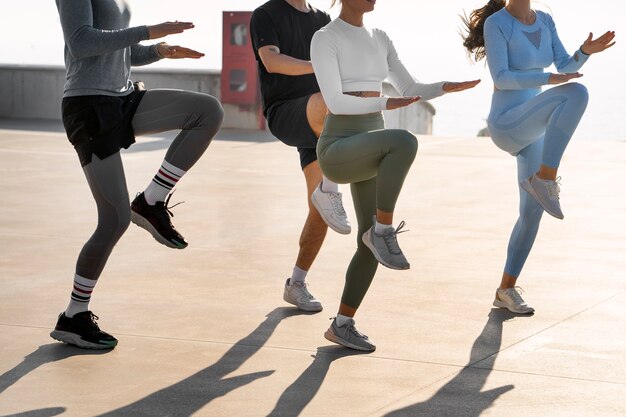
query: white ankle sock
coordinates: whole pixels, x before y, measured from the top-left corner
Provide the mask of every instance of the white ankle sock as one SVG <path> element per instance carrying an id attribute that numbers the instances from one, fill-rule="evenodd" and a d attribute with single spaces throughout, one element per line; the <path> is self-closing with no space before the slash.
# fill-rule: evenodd
<path id="1" fill-rule="evenodd" d="M 337 314 L 336 319 L 337 326 L 342 327 L 346 325 L 348 323 L 354 318 L 346 316 L 339 314 Z"/>
<path id="2" fill-rule="evenodd" d="M 380 223 L 377 221 L 375 221 L 375 233 L 378 235 L 382 235 L 386 229 L 392 228 L 393 230 L 393 225 L 388 225 Z"/>
<path id="3" fill-rule="evenodd" d="M 293 286 L 293 283 L 298 282 L 304 283 L 306 277 L 308 272 L 296 266 L 294 266 L 292 276 L 291 276 L 289 284 Z"/>
<path id="4" fill-rule="evenodd" d="M 330 181 L 327 177 L 323 176 L 320 188 L 321 188 L 322 191 L 326 193 L 331 192 L 339 192 L 338 185 L 337 183 Z"/>
<path id="5" fill-rule="evenodd" d="M 175 186 L 179 180 L 186 172 L 176 167 L 164 160 L 156 175 L 154 177 L 144 192 L 144 196 L 148 205 L 153 205 L 158 201 L 165 201 L 168 195 Z"/>
<path id="6" fill-rule="evenodd" d="M 76 274 L 74 280 L 73 289 L 71 295 L 70 301 L 64 315 L 71 318 L 76 314 L 81 312 L 88 311 L 89 307 L 89 304 L 92 292 L 98 280 L 93 280 L 85 278 Z"/>

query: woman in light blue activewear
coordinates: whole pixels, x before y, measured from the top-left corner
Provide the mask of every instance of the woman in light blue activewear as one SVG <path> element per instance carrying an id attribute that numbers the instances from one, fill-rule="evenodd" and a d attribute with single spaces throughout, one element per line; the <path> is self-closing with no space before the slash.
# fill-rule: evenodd
<path id="1" fill-rule="evenodd" d="M 577 52 L 570 56 L 560 41 L 552 17 L 544 12 L 533 10 L 529 0 L 490 0 L 485 6 L 472 12 L 468 19 L 464 19 L 467 29 L 464 45 L 477 61 L 486 57 L 494 85 L 488 128 L 493 141 L 499 148 L 517 157 L 520 194 L 520 215 L 511 235 L 503 277 L 495 296 L 494 305 L 518 313 L 533 313 L 534 309 L 525 303 L 515 285 L 534 242 L 544 210 L 553 216 L 562 219 L 563 215 L 559 202 L 559 180 L 557 173 L 562 156 L 586 108 L 588 97 L 587 89 L 581 84 L 567 81 L 581 77 L 578 71 L 591 55 L 605 50 L 614 44 L 615 33 L 610 30 L 595 40 L 591 32 Z M 558 73 L 548 73 L 543 70 L 554 64 Z M 559 85 L 542 92 L 542 86 L 550 84 Z"/>

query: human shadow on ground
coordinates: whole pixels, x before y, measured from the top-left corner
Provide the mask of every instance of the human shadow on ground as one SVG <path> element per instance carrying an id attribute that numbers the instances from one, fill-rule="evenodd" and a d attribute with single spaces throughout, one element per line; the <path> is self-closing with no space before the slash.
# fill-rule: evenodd
<path id="1" fill-rule="evenodd" d="M 124 417 L 129 416 L 138 417 L 142 416 L 159 417 L 183 417 L 190 416 L 212 401 L 259 379 L 267 377 L 275 372 L 271 370 L 224 378 L 229 374 L 237 370 L 246 361 L 257 353 L 267 342 L 282 320 L 292 316 L 306 314 L 294 308 L 281 307 L 275 309 L 267 315 L 265 320 L 247 336 L 237 342 L 215 363 L 184 379 L 179 382 L 151 394 L 131 404 L 100 415 L 99 417 Z"/>
<path id="2" fill-rule="evenodd" d="M 283 417 L 287 416 L 294 417 L 298 416 L 317 394 L 329 370 L 331 363 L 338 359 L 350 356 L 360 355 L 368 353 L 335 346 L 318 347 L 317 353 L 313 355 L 314 359 L 312 363 L 283 393 L 277 402 L 273 410 L 269 413 L 267 417 Z"/>
<path id="3" fill-rule="evenodd" d="M 67 410 L 63 407 L 56 407 L 52 408 L 46 408 L 13 414 L 1 416 L 2 417 L 51 417 L 56 416 L 65 412 Z"/>
<path id="4" fill-rule="evenodd" d="M 520 316 L 503 309 L 493 308 L 489 314 L 489 318 L 481 333 L 475 341 L 472 347 L 468 364 L 451 380 L 442 387 L 428 400 L 388 413 L 384 417 L 415 417 L 419 416 L 456 417 L 478 417 L 486 410 L 503 394 L 513 389 L 514 385 L 507 385 L 486 391 L 481 391 L 492 370 L 497 356 L 501 347 L 503 323 L 508 320 Z"/>
<path id="5" fill-rule="evenodd" d="M 87 350 L 60 343 L 52 343 L 39 346 L 36 350 L 25 357 L 22 362 L 0 376 L 0 394 L 13 385 L 23 377 L 40 367 L 46 364 L 66 359 L 75 356 L 82 355 L 99 355 L 108 353 L 111 350 Z"/>

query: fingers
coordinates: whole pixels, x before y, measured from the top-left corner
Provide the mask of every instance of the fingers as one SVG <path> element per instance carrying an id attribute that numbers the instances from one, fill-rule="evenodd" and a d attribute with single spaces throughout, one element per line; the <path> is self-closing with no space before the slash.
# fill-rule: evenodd
<path id="1" fill-rule="evenodd" d="M 177 22 L 179 21 L 169 22 L 169 21 L 160 24 L 151 26 L 147 26 L 149 34 L 149 39 L 156 39 L 164 37 L 173 34 L 181 33 L 186 30 L 191 29 L 195 27 L 192 22 Z"/>
<path id="2" fill-rule="evenodd" d="M 167 46 L 167 52 L 164 56 L 171 59 L 178 59 L 187 58 L 196 59 L 201 58 L 205 56 L 205 54 L 195 50 L 189 48 L 183 47 L 176 45 L 172 46 Z"/>

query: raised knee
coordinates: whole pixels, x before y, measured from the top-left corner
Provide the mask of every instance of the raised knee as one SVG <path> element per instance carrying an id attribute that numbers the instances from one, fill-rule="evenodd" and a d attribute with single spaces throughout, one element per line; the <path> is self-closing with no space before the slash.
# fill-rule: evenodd
<path id="1" fill-rule="evenodd" d="M 215 97 L 208 95 L 203 95 L 203 102 L 200 107 L 204 110 L 205 117 L 211 126 L 213 128 L 216 124 L 219 129 L 223 121 L 224 117 L 224 110 L 222 104 Z"/>
<path id="2" fill-rule="evenodd" d="M 414 134 L 406 130 L 397 129 L 390 132 L 394 140 L 394 144 L 403 152 L 409 154 L 416 155 L 418 148 L 418 143 L 417 139 Z"/>
<path id="3" fill-rule="evenodd" d="M 572 95 L 575 100 L 583 102 L 588 102 L 589 94 L 587 88 L 582 84 L 575 82 L 565 84 L 565 86 L 568 90 L 568 93 Z"/>

